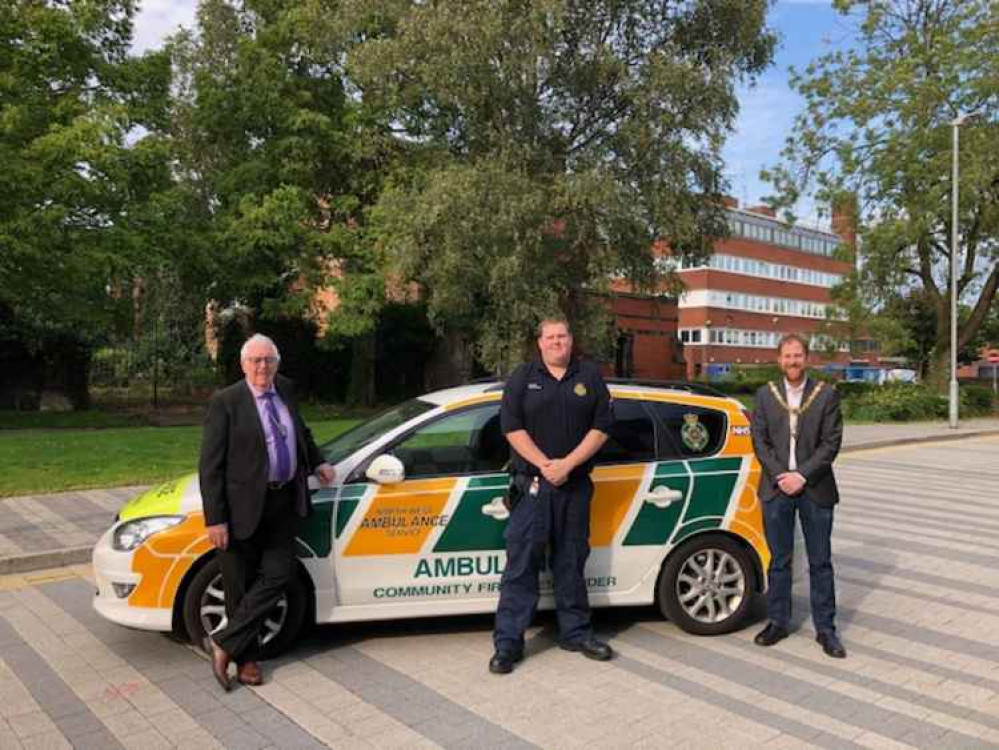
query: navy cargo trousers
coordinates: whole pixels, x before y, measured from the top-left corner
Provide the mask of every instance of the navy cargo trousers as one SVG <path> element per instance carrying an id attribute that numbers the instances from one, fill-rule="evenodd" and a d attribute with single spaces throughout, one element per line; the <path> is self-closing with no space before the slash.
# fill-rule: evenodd
<path id="1" fill-rule="evenodd" d="M 550 566 L 554 579 L 554 590 L 560 638 L 562 644 L 577 644 L 593 636 L 584 570 L 590 552 L 589 541 L 590 506 L 594 487 L 588 476 L 582 476 L 556 488 L 541 478 L 538 493 L 532 496 L 529 491 L 530 478 L 520 476 L 517 481 L 524 493 L 511 512 L 505 534 L 507 559 L 502 579 L 494 633 L 494 644 L 497 651 L 523 653 L 524 633 L 533 618 L 539 599 L 539 573 L 544 567 L 546 552 L 550 552 Z"/>

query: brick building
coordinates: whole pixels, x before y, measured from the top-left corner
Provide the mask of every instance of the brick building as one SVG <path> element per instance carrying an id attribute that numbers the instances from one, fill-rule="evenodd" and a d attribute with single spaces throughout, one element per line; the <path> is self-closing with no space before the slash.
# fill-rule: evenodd
<path id="1" fill-rule="evenodd" d="M 686 291 L 678 299 L 629 293 L 627 283 L 616 281 L 610 303 L 615 316 L 618 335 L 615 359 L 605 364 L 606 374 L 646 379 L 673 379 L 723 376 L 734 366 L 772 364 L 777 343 L 783 334 L 793 332 L 809 336 L 811 343 L 810 365 L 849 364 L 849 344 L 841 327 L 827 316 L 831 288 L 852 270 L 850 263 L 832 257 L 839 245 L 855 243 L 854 223 L 849 210 L 834 210 L 831 231 L 781 222 L 769 207 L 740 208 L 734 199 L 728 198 L 725 205 L 731 236 L 717 242 L 713 256 L 697 265 L 675 264 L 665 246 L 656 249 L 666 266 L 677 268 Z"/>
<path id="2" fill-rule="evenodd" d="M 608 300 L 615 318 L 617 334 L 614 357 L 611 361 L 604 363 L 604 375 L 648 380 L 681 379 L 686 378 L 683 351 L 678 338 L 679 312 L 676 299 L 670 297 L 635 294 L 624 291 L 616 291 Z M 623 285 L 614 285 L 624 289 Z"/>
<path id="3" fill-rule="evenodd" d="M 807 335 L 811 341 L 810 364 L 819 366 L 835 362 L 843 365 L 850 362 L 849 347 L 841 327 L 827 317 L 831 288 L 852 270 L 851 264 L 832 257 L 838 246 L 855 242 L 851 215 L 845 210 L 833 211 L 833 232 L 782 222 L 766 206 L 741 209 L 733 199 L 726 200 L 730 237 L 719 241 L 711 258 L 697 265 L 680 264 L 679 271 L 686 290 L 678 302 L 678 329 L 686 363 L 686 377 L 722 376 L 735 366 L 773 363 L 775 346 L 783 334 L 792 332 Z"/>

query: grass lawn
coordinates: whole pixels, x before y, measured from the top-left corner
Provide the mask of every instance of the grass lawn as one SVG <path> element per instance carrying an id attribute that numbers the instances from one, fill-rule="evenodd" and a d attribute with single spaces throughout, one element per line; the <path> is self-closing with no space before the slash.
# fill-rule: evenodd
<path id="1" fill-rule="evenodd" d="M 102 429 L 120 427 L 201 425 L 207 401 L 195 404 L 174 404 L 157 411 L 146 406 L 128 409 L 106 408 L 100 405 L 84 411 L 52 412 L 0 410 L 0 430 L 51 429 Z M 378 413 L 379 409 L 347 409 L 343 406 L 305 402 L 300 405 L 301 413 L 308 424 L 329 421 L 366 418 Z"/>
<path id="2" fill-rule="evenodd" d="M 0 431 L 0 497 L 68 490 L 154 483 L 196 471 L 201 438 L 201 426 L 180 427 L 143 427 L 95 429 L 28 429 Z M 357 423 L 357 419 L 335 419 L 310 422 L 316 441 L 321 444 Z"/>
<path id="3" fill-rule="evenodd" d="M 0 410 L 0 430 L 49 429 L 74 429 L 128 427 L 143 425 L 148 423 L 144 415 L 136 413 L 99 411 L 97 410 L 58 412 Z"/>

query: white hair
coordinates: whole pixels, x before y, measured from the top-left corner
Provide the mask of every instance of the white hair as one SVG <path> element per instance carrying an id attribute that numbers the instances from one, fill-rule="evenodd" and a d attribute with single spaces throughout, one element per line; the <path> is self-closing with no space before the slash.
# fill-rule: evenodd
<path id="1" fill-rule="evenodd" d="M 265 335 L 258 333 L 253 335 L 244 342 L 240 352 L 240 360 L 242 361 L 246 359 L 248 355 L 248 351 L 251 346 L 255 344 L 267 344 L 272 348 L 279 362 L 280 360 L 280 353 L 276 345 L 272 339 Z"/>

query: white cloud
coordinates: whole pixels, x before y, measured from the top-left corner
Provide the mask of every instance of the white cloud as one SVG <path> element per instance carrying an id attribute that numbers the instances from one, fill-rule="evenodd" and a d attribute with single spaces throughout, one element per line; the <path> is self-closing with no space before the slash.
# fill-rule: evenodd
<path id="1" fill-rule="evenodd" d="M 175 33 L 180 27 L 191 28 L 194 24 L 198 0 L 141 0 L 138 12 L 134 20 L 134 34 L 132 48 L 136 54 L 162 47 L 166 37 Z"/>

